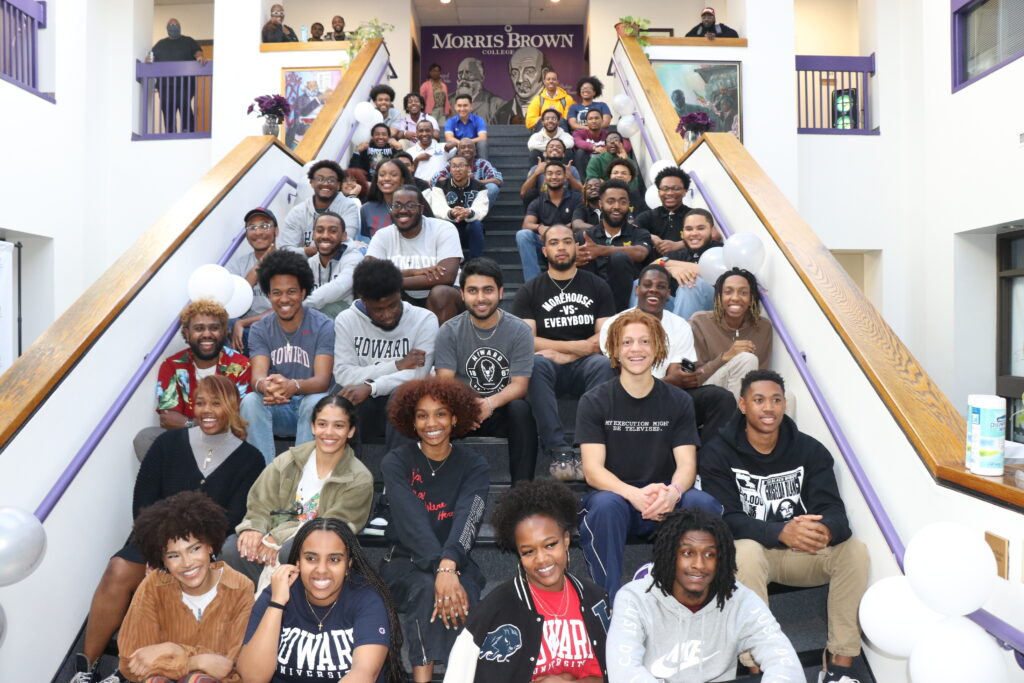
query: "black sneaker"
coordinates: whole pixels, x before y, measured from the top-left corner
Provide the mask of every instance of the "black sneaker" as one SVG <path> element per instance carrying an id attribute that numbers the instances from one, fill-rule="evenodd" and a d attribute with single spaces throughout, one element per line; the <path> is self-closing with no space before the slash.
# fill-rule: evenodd
<path id="1" fill-rule="evenodd" d="M 550 452 L 551 462 L 549 468 L 549 472 L 552 477 L 561 481 L 572 481 L 576 479 L 576 474 L 573 460 L 574 458 L 574 452 L 570 449 L 563 449 Z"/>
<path id="2" fill-rule="evenodd" d="M 94 683 L 95 679 L 94 667 L 90 667 L 89 663 L 84 654 L 79 653 L 75 655 L 75 667 L 76 673 L 69 683 Z"/>
<path id="3" fill-rule="evenodd" d="M 388 524 L 389 508 L 386 497 L 386 491 L 382 491 L 370 516 L 370 520 L 364 528 L 362 534 L 370 536 L 384 536 Z"/>

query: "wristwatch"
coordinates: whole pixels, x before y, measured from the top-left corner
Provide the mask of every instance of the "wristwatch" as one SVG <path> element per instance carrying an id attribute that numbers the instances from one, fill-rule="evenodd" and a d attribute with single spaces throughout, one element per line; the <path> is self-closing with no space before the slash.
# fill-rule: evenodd
<path id="1" fill-rule="evenodd" d="M 187 429 L 191 429 L 195 426 L 195 422 L 194 418 L 187 418 L 185 422 L 185 426 Z"/>
<path id="2" fill-rule="evenodd" d="M 370 395 L 375 398 L 377 395 L 377 390 L 374 379 L 367 379 L 363 382 L 370 387 Z"/>

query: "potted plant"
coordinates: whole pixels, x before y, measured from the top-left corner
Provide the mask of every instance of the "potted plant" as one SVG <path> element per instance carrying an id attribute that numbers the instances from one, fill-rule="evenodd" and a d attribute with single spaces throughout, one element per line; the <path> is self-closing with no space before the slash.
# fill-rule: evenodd
<path id="1" fill-rule="evenodd" d="M 264 117 L 263 134 L 278 136 L 280 125 L 289 115 L 292 108 L 290 104 L 282 95 L 260 95 L 255 98 L 253 103 L 248 106 L 247 113 L 251 114 L 255 109 L 259 110 L 258 117 Z"/>
<path id="2" fill-rule="evenodd" d="M 348 52 L 350 60 L 359 52 L 368 40 L 383 38 L 384 32 L 394 30 L 395 26 L 391 24 L 382 22 L 377 19 L 370 20 L 372 21 L 362 23 L 355 31 L 350 33 L 348 38 L 350 45 Z"/>
<path id="3" fill-rule="evenodd" d="M 709 131 L 714 128 L 714 123 L 707 113 L 703 112 L 693 112 L 684 115 L 681 117 L 677 126 L 676 132 L 683 136 L 689 145 L 693 145 L 702 134 Z"/>
<path id="4" fill-rule="evenodd" d="M 621 17 L 615 27 L 619 36 L 635 37 L 641 47 L 646 47 L 650 44 L 647 40 L 648 35 L 647 30 L 650 26 L 650 20 L 645 18 L 628 16 Z"/>

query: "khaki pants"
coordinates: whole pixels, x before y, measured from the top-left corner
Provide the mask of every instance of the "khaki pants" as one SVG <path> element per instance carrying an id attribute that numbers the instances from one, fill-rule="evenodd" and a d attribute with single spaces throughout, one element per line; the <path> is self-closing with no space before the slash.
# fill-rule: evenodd
<path id="1" fill-rule="evenodd" d="M 742 380 L 750 371 L 758 369 L 759 363 L 757 356 L 749 352 L 741 352 L 723 365 L 704 382 L 705 385 L 712 385 L 721 387 L 730 391 L 738 402 Z"/>
<path id="2" fill-rule="evenodd" d="M 811 587 L 829 584 L 827 607 L 828 629 L 827 650 L 834 654 L 853 657 L 860 654 L 861 638 L 858 621 L 859 604 L 867 586 L 869 559 L 865 545 L 855 538 L 812 554 L 787 548 L 769 549 L 750 539 L 736 540 L 737 580 L 753 591 L 768 604 L 767 583 L 774 582 L 790 586 Z M 740 654 L 740 662 L 749 667 L 754 664 L 749 651 Z"/>

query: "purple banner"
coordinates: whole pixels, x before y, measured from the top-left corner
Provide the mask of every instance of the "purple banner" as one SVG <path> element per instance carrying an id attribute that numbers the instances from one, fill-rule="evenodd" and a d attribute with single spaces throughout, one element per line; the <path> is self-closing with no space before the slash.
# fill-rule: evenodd
<path id="1" fill-rule="evenodd" d="M 584 27 L 580 25 L 497 25 L 493 26 L 431 26 L 421 28 L 421 82 L 425 81 L 431 64 L 439 64 L 451 98 L 466 92 L 474 97 L 474 112 L 490 123 L 504 124 L 521 123 L 529 102 L 541 89 L 544 74 L 551 70 L 558 72 L 560 85 L 575 98 L 575 83 L 590 72 L 585 57 Z"/>

